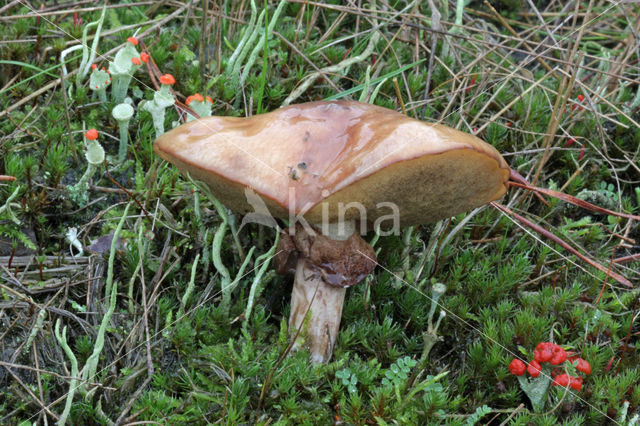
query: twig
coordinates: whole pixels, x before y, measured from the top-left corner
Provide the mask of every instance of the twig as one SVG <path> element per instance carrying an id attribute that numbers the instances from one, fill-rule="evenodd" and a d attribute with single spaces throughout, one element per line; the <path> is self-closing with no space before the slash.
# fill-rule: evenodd
<path id="1" fill-rule="evenodd" d="M 7 21 L 39 17 L 62 15 L 69 15 L 69 8 L 63 8 L 65 9 L 47 12 L 45 11 L 42 12 L 38 11 L 32 13 L 17 15 L 13 15 L 0 17 L 0 21 Z M 141 2 L 117 4 L 117 3 L 109 5 L 108 9 L 123 8 L 130 8 L 138 6 L 149 5 L 156 3 L 156 1 L 141 1 Z M 77 13 L 90 12 L 102 10 L 102 6 L 97 6 L 95 7 L 91 7 L 75 9 L 71 10 Z M 18 2 L 23 5 L 26 3 L 22 0 Z"/>
<path id="2" fill-rule="evenodd" d="M 422 112 L 422 120 L 426 117 L 427 108 L 430 88 L 430 83 L 433 71 L 433 65 L 437 43 L 438 31 L 444 31 L 444 30 L 440 22 L 441 14 L 433 2 L 433 0 L 429 0 L 429 6 L 432 12 L 431 21 L 431 28 L 437 31 L 431 32 L 431 46 L 429 54 L 428 68 L 423 99 L 424 105 Z"/>
<path id="3" fill-rule="evenodd" d="M 324 74 L 339 72 L 352 65 L 363 61 L 371 55 L 380 37 L 381 36 L 376 30 L 372 35 L 367 46 L 363 52 L 359 55 L 346 59 L 335 65 L 329 66 L 321 69 L 308 75 L 298 87 L 292 91 L 282 104 L 284 106 L 289 105 L 299 97 L 314 83 L 316 79 Z"/>
<path id="4" fill-rule="evenodd" d="M 141 292 L 143 311 L 143 319 L 145 334 L 145 341 L 147 353 L 147 370 L 148 378 L 151 379 L 154 373 L 154 368 L 151 350 L 150 337 L 148 319 L 149 314 L 148 309 L 146 293 L 146 286 L 145 281 L 144 268 L 140 267 L 140 282 L 142 287 Z M 138 237 L 138 246 L 139 264 L 143 265 L 143 255 L 145 252 L 143 248 L 142 240 L 143 226 L 141 222 Z"/>
<path id="5" fill-rule="evenodd" d="M 13 368 L 22 369 L 30 371 L 37 373 L 43 373 L 51 376 L 56 377 L 62 380 L 71 380 L 73 377 L 60 374 L 54 371 L 46 370 L 35 367 L 35 368 L 27 365 L 11 363 L 10 362 L 0 361 L 0 366 L 8 368 Z M 106 386 L 100 383 L 96 382 L 86 382 L 86 385 L 93 387 L 98 387 L 106 390 L 113 391 L 119 390 L 117 388 Z"/>
<path id="6" fill-rule="evenodd" d="M 609 268 L 603 266 L 597 262 L 587 257 L 571 246 L 547 230 L 518 214 L 514 212 L 510 209 L 496 202 L 490 202 L 491 205 L 514 218 L 524 225 L 533 230 L 537 233 L 549 239 L 562 247 L 566 250 L 575 255 L 595 268 L 603 272 L 620 283 L 628 287 L 633 288 L 633 284 L 621 275 L 613 271 Z"/>
<path id="7" fill-rule="evenodd" d="M 510 414 L 499 426 L 504 426 L 508 424 L 509 420 L 511 420 L 523 407 L 524 409 L 524 403 L 521 403 L 520 405 L 513 410 Z M 492 412 L 494 412 L 493 409 Z"/>
<path id="8" fill-rule="evenodd" d="M 489 1 L 485 0 L 484 3 L 491 11 L 494 15 L 500 22 L 514 37 L 518 37 L 518 33 L 509 24 L 496 10 Z M 535 56 L 535 58 L 547 71 L 552 73 L 554 77 L 558 78 L 558 76 L 555 72 L 545 60 L 540 56 Z M 535 51 L 527 42 L 523 40 L 522 42 L 523 46 L 533 54 L 536 55 Z"/>
<path id="9" fill-rule="evenodd" d="M 106 157 L 104 160 L 105 171 L 110 180 L 130 197 L 130 199 L 134 201 L 145 215 L 149 222 L 153 223 L 153 222 L 149 214 L 139 201 L 125 188 L 116 181 L 108 170 L 108 165 Z"/>
<path id="10" fill-rule="evenodd" d="M 120 425 L 125 419 L 125 417 L 132 407 L 135 402 L 138 398 L 146 389 L 148 385 L 152 381 L 152 376 L 148 376 L 145 380 L 136 390 L 123 409 L 122 412 L 115 422 L 115 425 Z"/>
<path id="11" fill-rule="evenodd" d="M 54 413 L 50 411 L 48 407 L 44 405 L 43 401 L 41 401 L 21 379 L 4 363 L 1 364 L 9 374 L 13 377 L 15 381 L 19 383 L 35 401 L 41 408 L 43 410 L 52 417 L 59 421 L 59 417 Z"/>

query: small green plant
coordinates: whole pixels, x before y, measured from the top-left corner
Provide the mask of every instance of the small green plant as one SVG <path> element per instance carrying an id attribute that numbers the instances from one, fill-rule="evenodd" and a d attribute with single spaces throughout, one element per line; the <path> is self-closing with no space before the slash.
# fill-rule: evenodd
<path id="1" fill-rule="evenodd" d="M 619 198 L 616 188 L 613 184 L 602 181 L 595 189 L 584 189 L 577 194 L 577 198 L 581 199 L 588 202 L 615 211 Z M 572 206 L 567 206 L 566 209 L 575 210 L 576 208 Z"/>
<path id="2" fill-rule="evenodd" d="M 381 382 L 382 386 L 398 389 L 404 385 L 408 379 L 410 370 L 417 365 L 417 361 L 407 356 L 406 357 L 398 359 L 395 363 L 390 366 Z"/>
<path id="3" fill-rule="evenodd" d="M 22 206 L 15 201 L 20 193 L 21 189 L 21 185 L 16 185 L 15 189 L 0 207 L 0 236 L 6 238 L 10 243 L 14 251 L 20 242 L 22 244 L 27 248 L 31 250 L 36 250 L 36 246 L 30 238 L 16 226 L 22 223 L 13 209 L 18 209 Z"/>
<path id="4" fill-rule="evenodd" d="M 486 415 L 490 413 L 491 413 L 492 409 L 488 406 L 486 405 L 482 405 L 484 406 L 477 407 L 475 411 L 465 422 L 465 426 L 472 426 L 476 424 L 478 422 Z"/>
<path id="5" fill-rule="evenodd" d="M 358 382 L 357 376 L 351 372 L 349 368 L 346 368 L 336 372 L 336 378 L 340 379 L 342 385 L 346 387 L 349 393 L 352 394 L 357 392 L 356 386 Z"/>

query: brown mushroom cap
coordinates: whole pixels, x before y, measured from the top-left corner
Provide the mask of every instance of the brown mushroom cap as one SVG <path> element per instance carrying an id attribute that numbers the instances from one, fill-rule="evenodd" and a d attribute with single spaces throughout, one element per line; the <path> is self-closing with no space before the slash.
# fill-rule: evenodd
<path id="1" fill-rule="evenodd" d="M 273 216 L 280 217 L 303 213 L 308 222 L 319 224 L 328 212 L 329 223 L 338 219 L 338 204 L 356 202 L 366 207 L 369 222 L 388 214 L 390 209 L 378 208 L 379 202 L 391 202 L 399 207 L 401 225 L 427 223 L 455 215 L 500 198 L 505 191 L 510 169 L 495 148 L 476 137 L 444 126 L 425 123 L 385 108 L 353 101 L 322 101 L 289 106 L 269 113 L 248 118 L 226 117 L 206 117 L 183 125 L 166 133 L 156 140 L 154 149 L 161 157 L 208 184 L 219 199 L 230 208 L 241 213 L 254 211 L 245 199 L 244 189 L 248 187 L 261 196 Z M 346 219 L 360 219 L 357 209 L 348 209 Z"/>

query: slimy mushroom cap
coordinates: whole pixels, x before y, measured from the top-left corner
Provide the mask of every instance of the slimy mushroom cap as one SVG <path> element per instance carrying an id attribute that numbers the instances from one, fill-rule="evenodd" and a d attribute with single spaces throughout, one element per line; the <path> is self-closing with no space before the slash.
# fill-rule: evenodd
<path id="1" fill-rule="evenodd" d="M 275 217 L 288 217 L 289 213 L 301 214 L 311 223 L 320 223 L 326 213 L 330 222 L 339 218 L 339 204 L 358 203 L 366 209 L 368 221 L 372 221 L 389 211 L 377 208 L 380 202 L 390 202 L 399 207 L 401 225 L 408 225 L 432 222 L 464 212 L 499 198 L 506 192 L 510 169 L 495 148 L 476 137 L 442 125 L 425 123 L 385 108 L 353 101 L 321 101 L 289 106 L 269 113 L 248 118 L 226 117 L 207 117 L 187 123 L 164 134 L 155 142 L 154 149 L 161 157 L 208 184 L 219 199 L 230 208 L 241 213 L 253 211 L 244 196 L 245 187 L 254 190 L 265 202 Z M 346 219 L 359 219 L 357 208 L 346 211 Z"/>

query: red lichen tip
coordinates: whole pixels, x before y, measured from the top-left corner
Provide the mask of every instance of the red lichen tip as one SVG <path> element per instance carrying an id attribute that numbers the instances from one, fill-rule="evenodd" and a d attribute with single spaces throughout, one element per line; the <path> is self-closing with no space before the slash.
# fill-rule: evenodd
<path id="1" fill-rule="evenodd" d="M 171 85 L 175 84 L 175 78 L 170 74 L 164 74 L 166 75 L 162 75 L 159 79 L 160 83 L 164 85 Z"/>
<path id="2" fill-rule="evenodd" d="M 127 40 L 127 42 L 131 43 L 132 45 L 137 46 L 139 42 L 137 38 L 133 37 L 128 37 Z"/>
<path id="3" fill-rule="evenodd" d="M 202 102 L 204 101 L 204 98 L 199 93 L 195 93 L 197 94 L 191 95 L 188 97 L 187 98 L 185 102 L 187 106 L 188 105 L 193 101 L 197 101 Z"/>
<path id="4" fill-rule="evenodd" d="M 209 103 L 213 104 L 213 102 L 211 98 L 212 97 L 206 96 L 206 98 L 205 98 Z"/>
<path id="5" fill-rule="evenodd" d="M 581 94 L 580 94 L 578 95 L 577 96 L 577 100 L 580 102 L 584 101 L 585 97 Z"/>
<path id="6" fill-rule="evenodd" d="M 92 64 L 91 67 L 92 70 L 94 70 L 98 67 L 97 66 L 96 64 Z"/>
<path id="7" fill-rule="evenodd" d="M 140 54 L 140 59 L 143 63 L 147 63 L 150 57 L 148 53 L 144 52 Z"/>
<path id="8" fill-rule="evenodd" d="M 141 62 L 139 58 L 135 57 L 131 59 L 131 62 L 135 65 L 140 66 L 141 64 Z"/>
<path id="9" fill-rule="evenodd" d="M 91 128 L 93 129 L 89 129 L 85 134 L 85 137 L 90 140 L 96 140 L 98 137 L 98 132 L 95 128 Z"/>

